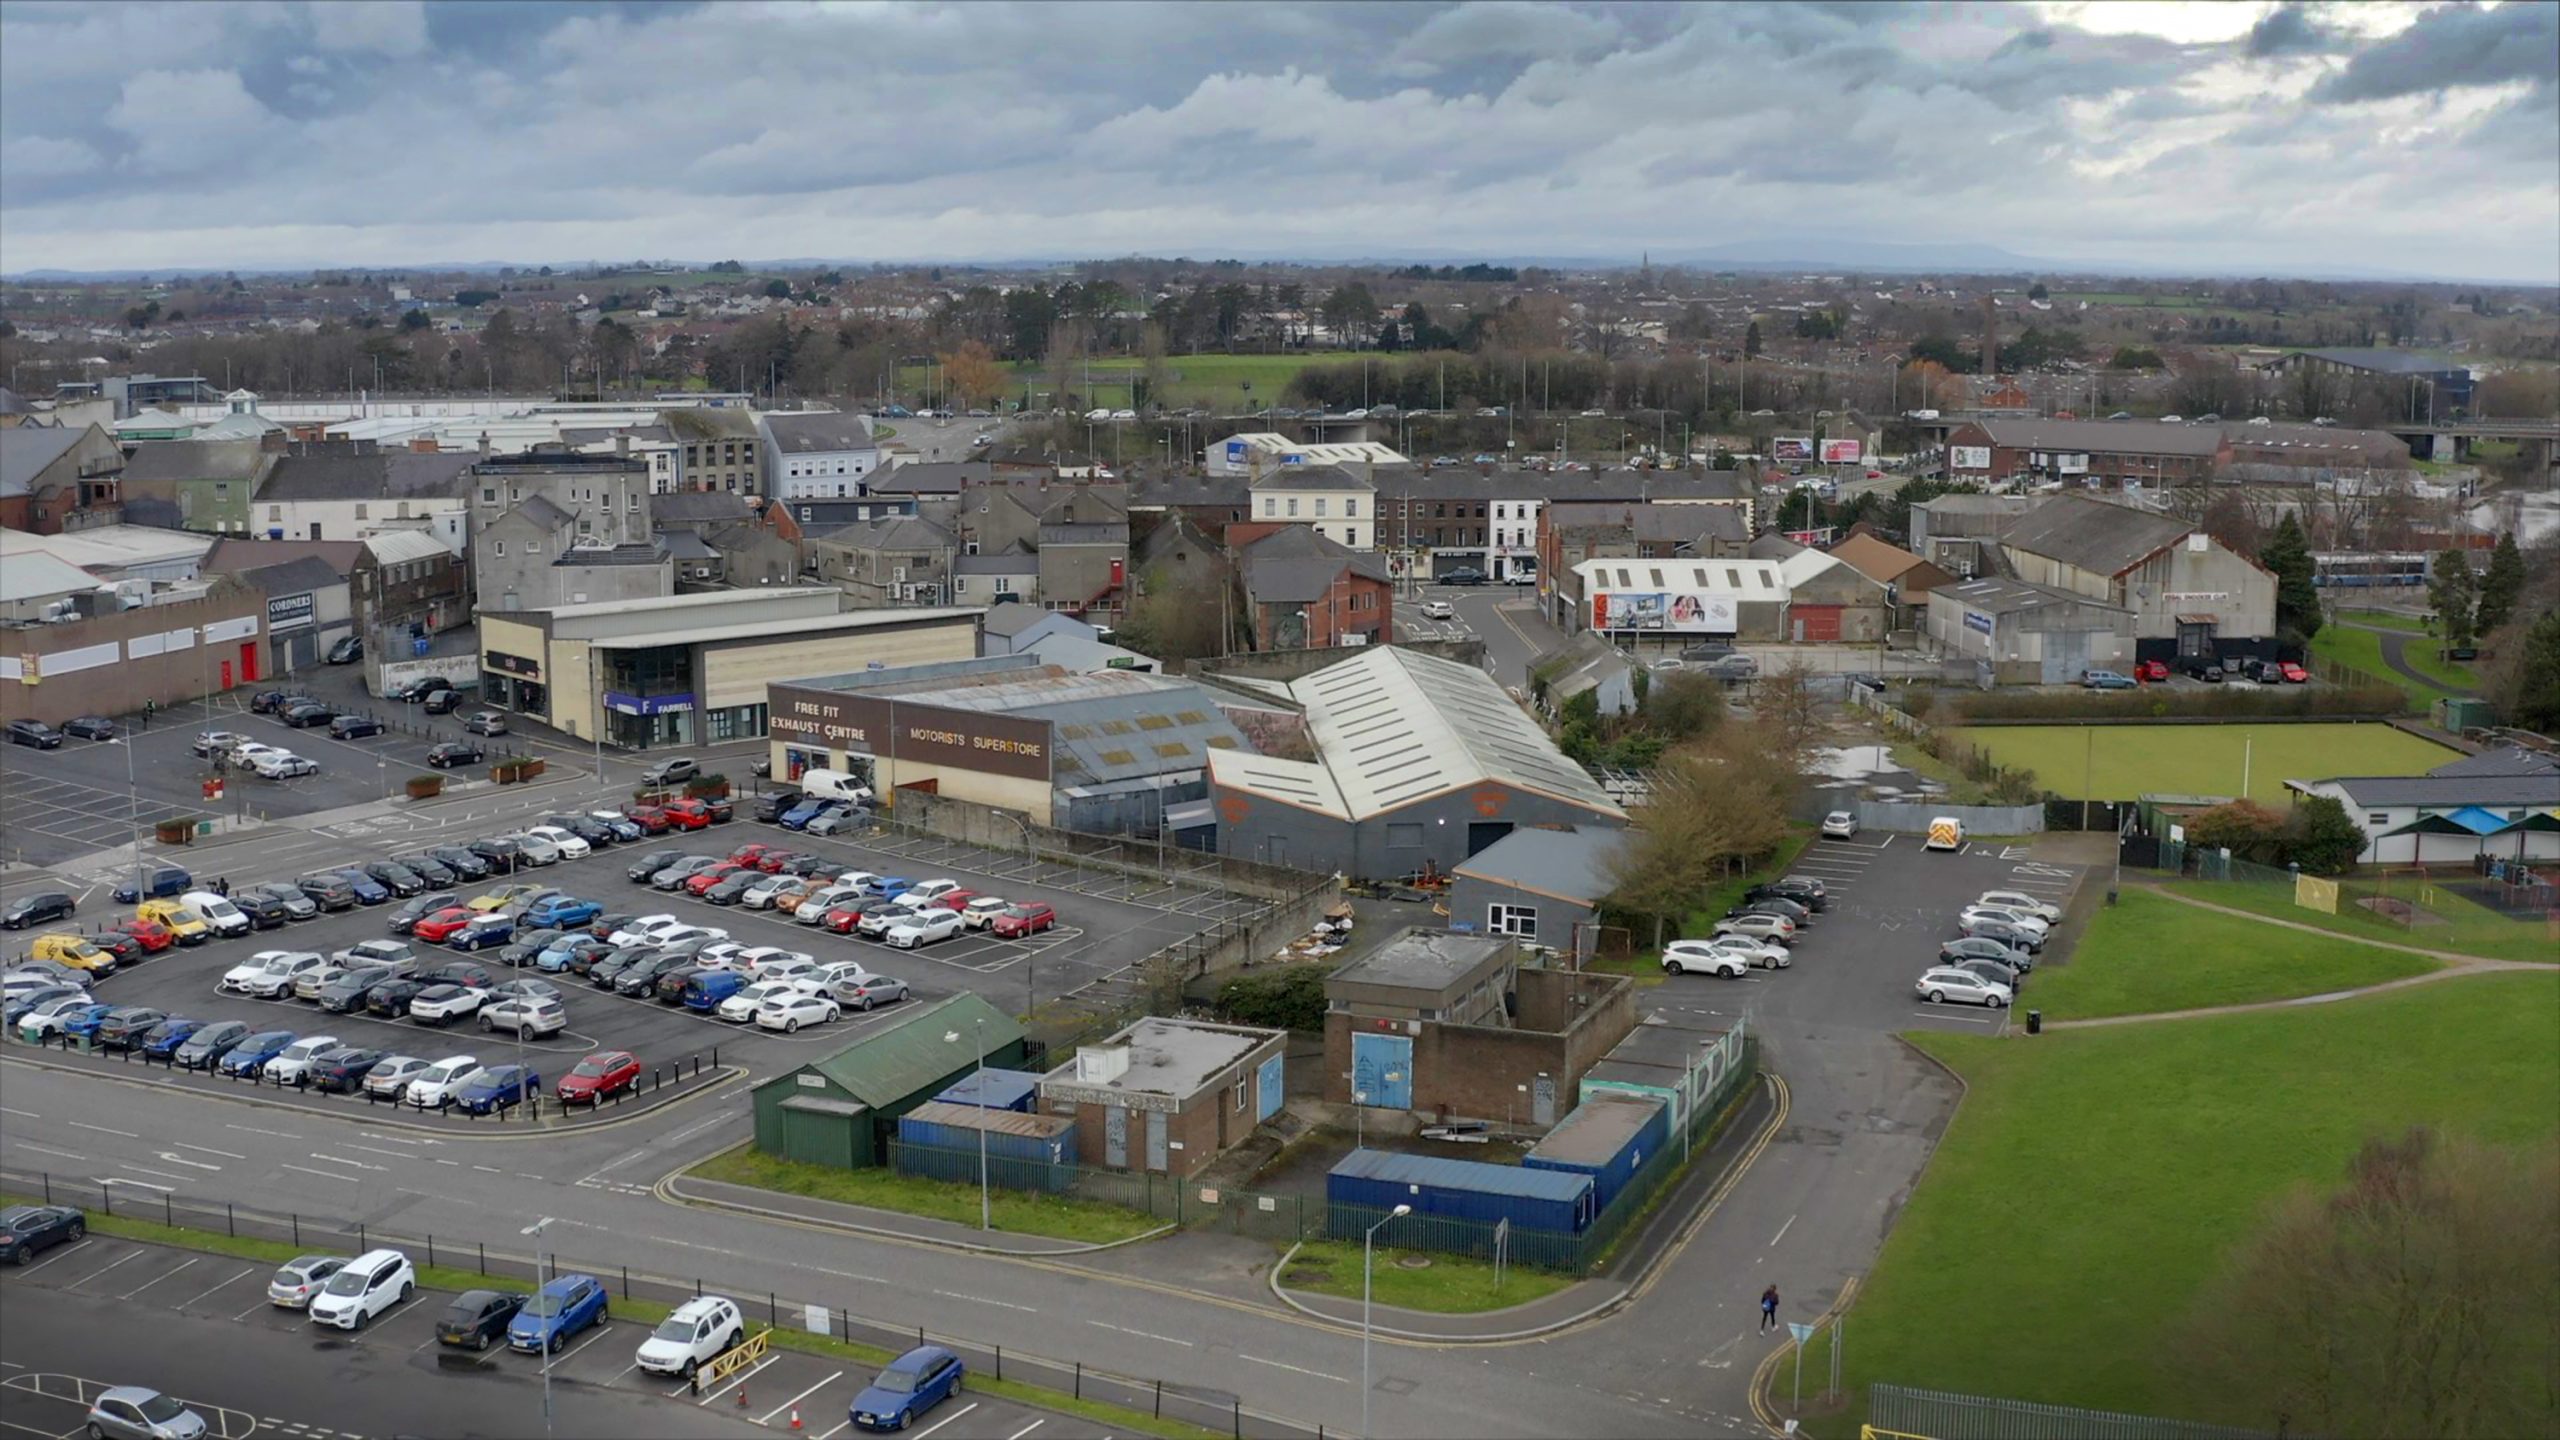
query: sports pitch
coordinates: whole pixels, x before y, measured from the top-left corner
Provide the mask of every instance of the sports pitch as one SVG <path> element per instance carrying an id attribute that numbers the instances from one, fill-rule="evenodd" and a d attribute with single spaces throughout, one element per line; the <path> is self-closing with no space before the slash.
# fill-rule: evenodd
<path id="1" fill-rule="evenodd" d="M 2356 776 L 2413 776 L 2461 757 L 2458 752 L 2380 723 L 2285 725 L 2174 725 L 1972 726 L 1956 732 L 1960 738 L 1987 749 L 1999 764 L 2033 769 L 2042 787 L 2070 799 L 2129 800 L 2145 794 L 2236 796 L 2242 794 L 2244 765 L 2247 796 L 2281 810 L 2286 804 L 2285 780 Z"/>

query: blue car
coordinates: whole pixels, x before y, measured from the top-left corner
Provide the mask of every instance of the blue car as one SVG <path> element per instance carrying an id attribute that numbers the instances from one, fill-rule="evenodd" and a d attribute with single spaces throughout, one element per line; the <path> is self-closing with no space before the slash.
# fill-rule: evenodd
<path id="1" fill-rule="evenodd" d="M 447 941 L 448 947 L 458 951 L 471 951 L 512 944 L 517 928 L 513 919 L 502 912 L 488 912 L 476 917 Z"/>
<path id="2" fill-rule="evenodd" d="M 354 890 L 359 903 L 367 906 L 387 903 L 393 898 L 393 891 L 361 870 L 349 869 L 337 872 Z"/>
<path id="3" fill-rule="evenodd" d="M 2084 689 L 2135 689 L 2138 683 L 2131 677 L 2115 671 L 2103 669 L 2092 669 L 2085 672 L 2082 678 Z"/>
<path id="4" fill-rule="evenodd" d="M 966 1367 L 957 1355 L 941 1346 L 927 1345 L 911 1349 L 889 1365 L 851 1402 L 850 1420 L 857 1428 L 882 1432 L 902 1430 L 939 1403 L 961 1392 Z"/>
<path id="5" fill-rule="evenodd" d="M 232 1076 L 255 1075 L 261 1072 L 265 1064 L 291 1046 L 297 1038 L 293 1031 L 273 1030 L 250 1035 L 229 1049 L 223 1056 L 219 1065 L 220 1073 Z"/>
<path id="6" fill-rule="evenodd" d="M 540 1093 L 541 1079 L 530 1067 L 508 1064 L 485 1068 L 457 1091 L 454 1104 L 466 1113 L 476 1115 L 494 1113 L 515 1107 L 530 1095 Z"/>
<path id="7" fill-rule="evenodd" d="M 170 1017 L 146 1033 L 139 1047 L 144 1055 L 151 1058 L 166 1059 L 173 1057 L 179 1048 L 210 1022 L 184 1017 Z"/>
<path id="8" fill-rule="evenodd" d="M 800 830 L 831 803 L 823 798 L 804 798 L 778 817 L 778 823 L 785 829 Z"/>
<path id="9" fill-rule="evenodd" d="M 600 904 L 594 901 L 565 896 L 557 896 L 540 902 L 525 913 L 523 923 L 528 927 L 563 929 L 587 925 L 603 912 Z"/>
<path id="10" fill-rule="evenodd" d="M 866 893 L 881 899 L 892 899 L 913 887 L 914 881 L 909 877 L 875 876 L 864 882 Z"/>
<path id="11" fill-rule="evenodd" d="M 594 943 L 593 937 L 582 932 L 564 936 L 547 946 L 535 956 L 532 965 L 538 971 L 555 974 L 566 970 L 570 957 L 580 946 Z"/>
<path id="12" fill-rule="evenodd" d="M 715 1013 L 720 1003 L 752 983 L 749 976 L 735 971 L 705 971 L 688 979 L 681 993 L 682 1003 L 688 1010 L 706 1014 Z"/>
<path id="13" fill-rule="evenodd" d="M 107 1016 L 118 1007 L 111 1004 L 100 1003 L 91 1005 L 67 1019 L 61 1027 L 64 1033 L 94 1042 Z"/>
<path id="14" fill-rule="evenodd" d="M 532 1353 L 560 1350 L 571 1336 L 608 1318 L 607 1291 L 594 1276 L 572 1273 L 556 1277 L 540 1289 L 509 1325 L 507 1337 L 511 1349 Z"/>

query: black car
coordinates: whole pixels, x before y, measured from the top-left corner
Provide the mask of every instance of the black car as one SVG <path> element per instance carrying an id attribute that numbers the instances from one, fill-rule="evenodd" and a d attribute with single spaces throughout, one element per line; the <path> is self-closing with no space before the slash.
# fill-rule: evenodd
<path id="1" fill-rule="evenodd" d="M 394 935 L 410 935 L 420 920 L 443 909 L 460 906 L 463 902 L 455 891 L 434 891 L 417 895 L 405 902 L 393 912 L 389 920 L 389 928 Z"/>
<path id="2" fill-rule="evenodd" d="M 76 914 L 77 906 L 74 897 L 62 892 L 40 892 L 23 896 L 9 903 L 0 913 L 0 928 L 19 929 L 38 924 L 68 920 Z"/>
<path id="3" fill-rule="evenodd" d="M 262 885 L 247 887 L 233 893 L 234 903 L 241 903 L 244 894 L 281 905 L 287 920 L 301 920 L 313 918 L 319 913 L 318 903 L 310 896 L 295 886 L 279 882 L 273 882 Z"/>
<path id="4" fill-rule="evenodd" d="M 310 1087 L 323 1093 L 357 1093 L 367 1073 L 387 1056 L 385 1051 L 358 1047 L 343 1047 L 325 1052 L 313 1060 L 308 1071 Z"/>
<path id="5" fill-rule="evenodd" d="M 100 1049 L 121 1050 L 133 1048 L 153 1028 L 169 1018 L 166 1012 L 145 1006 L 121 1006 L 110 1010 L 99 1022 L 94 1039 Z"/>
<path id="6" fill-rule="evenodd" d="M 2009 987 L 2014 992 L 2022 988 L 2025 976 L 2023 971 L 1996 960 L 1984 959 L 1969 959 L 1956 962 L 1952 967 L 1970 972 L 1994 984 Z"/>
<path id="7" fill-rule="evenodd" d="M 637 946 L 605 953 L 595 960 L 582 972 L 587 979 L 601 989 L 612 989 L 623 973 L 654 958 L 658 953 L 651 947 Z"/>
<path id="8" fill-rule="evenodd" d="M 81 937 L 112 956 L 119 969 L 148 959 L 148 953 L 135 935 L 123 931 L 110 930 Z"/>
<path id="9" fill-rule="evenodd" d="M 1807 882 L 1789 878 L 1756 885 L 1747 890 L 1744 896 L 1746 903 L 1771 898 L 1787 899 L 1817 912 L 1827 909 L 1828 903 L 1827 893 L 1818 887 L 1818 882 Z"/>
<path id="10" fill-rule="evenodd" d="M 588 842 L 590 846 L 599 848 L 613 843 L 619 836 L 616 830 L 591 816 L 575 814 L 545 816 L 541 823 L 567 830 Z"/>
<path id="11" fill-rule="evenodd" d="M 1437 577 L 1437 583 L 1448 586 L 1480 586 L 1486 583 L 1486 577 L 1482 571 L 1469 567 L 1460 567 L 1447 572 Z"/>
<path id="12" fill-rule="evenodd" d="M 453 681 L 446 677 L 438 676 L 428 676 L 412 681 L 393 692 L 393 697 L 405 703 L 416 703 L 438 690 L 451 690 L 456 688 Z"/>
<path id="13" fill-rule="evenodd" d="M 425 761 L 430 767 L 441 768 L 482 763 L 485 759 L 485 753 L 478 745 L 465 742 L 442 742 L 430 748 Z"/>
<path id="14" fill-rule="evenodd" d="M 2033 969 L 2035 961 L 2027 952 L 1987 937 L 1963 937 L 1941 943 L 1938 955 L 1938 964 L 1955 965 L 1971 959 L 1986 959 L 2006 964 L 2022 971 Z"/>
<path id="15" fill-rule="evenodd" d="M 452 886 L 457 878 L 455 872 L 441 861 L 429 855 L 419 854 L 402 856 L 398 862 L 422 878 L 431 889 Z"/>
<path id="16" fill-rule="evenodd" d="M 378 736 L 384 733 L 384 727 L 381 721 L 370 716 L 350 714 L 341 714 L 331 720 L 328 727 L 332 737 L 343 740 Z"/>
<path id="17" fill-rule="evenodd" d="M 342 637 L 331 645 L 324 658 L 326 663 L 332 665 L 350 664 L 363 657 L 362 637 L 351 635 Z"/>
<path id="18" fill-rule="evenodd" d="M 648 884 L 657 873 L 685 858 L 688 852 L 670 849 L 648 851 L 632 860 L 626 868 L 626 878 L 633 883 Z"/>
<path id="19" fill-rule="evenodd" d="M 613 976 L 612 987 L 616 993 L 635 996 L 648 994 L 658 976 L 687 962 L 684 956 L 659 952 L 654 952 L 635 963 L 624 967 Z"/>
<path id="20" fill-rule="evenodd" d="M 6 727 L 8 737 L 12 743 L 43 749 L 59 748 L 65 738 L 61 732 L 41 722 L 29 718 L 9 721 Z"/>
<path id="21" fill-rule="evenodd" d="M 334 712 L 326 706 L 310 701 L 299 701 L 282 710 L 278 717 L 283 724 L 291 728 L 311 728 L 329 725 L 336 718 Z"/>
<path id="22" fill-rule="evenodd" d="M 498 961 L 512 968 L 520 968 L 530 964 L 534 958 L 566 932 L 551 928 L 518 931 L 515 939 L 499 951 Z"/>
<path id="23" fill-rule="evenodd" d="M 477 880 L 487 877 L 492 871 L 490 864 L 480 856 L 461 846 L 436 846 L 425 852 L 428 856 L 450 868 L 455 878 L 461 880 Z"/>
<path id="24" fill-rule="evenodd" d="M 333 979 L 322 984 L 313 997 L 320 1008 L 331 1013 L 350 1013 L 366 1008 L 368 992 L 391 978 L 383 968 L 374 966 L 350 967 Z"/>
<path id="25" fill-rule="evenodd" d="M 364 993 L 364 1010 L 373 1015 L 395 1019 L 407 1017 L 411 1000 L 430 987 L 428 982 L 416 979 L 397 979 L 376 984 Z"/>
<path id="26" fill-rule="evenodd" d="M 22 1264 L 41 1251 L 57 1245 L 78 1242 L 86 1233 L 85 1215 L 75 1208 L 58 1206 L 19 1206 L 0 1212 L 0 1261 L 12 1265 Z"/>
<path id="27" fill-rule="evenodd" d="M 604 958 L 618 952 L 606 941 L 591 936 L 573 942 L 568 950 L 564 969 L 566 973 L 583 978 Z"/>
<path id="28" fill-rule="evenodd" d="M 516 841 L 502 837 L 489 837 L 471 841 L 466 848 L 489 863 L 493 871 L 511 872 L 525 864 L 521 847 Z"/>
<path id="29" fill-rule="evenodd" d="M 361 867 L 364 873 L 391 890 L 396 898 L 418 895 L 428 888 L 424 878 L 406 865 L 391 861 L 368 862 Z"/>
<path id="30" fill-rule="evenodd" d="M 293 917 L 287 903 L 279 897 L 269 893 L 263 887 L 245 886 L 234 891 L 230 898 L 235 907 L 248 917 L 255 929 L 271 929 L 283 926 Z"/>
<path id="31" fill-rule="evenodd" d="M 2221 683 L 2225 678 L 2225 673 L 2220 664 L 2211 660 L 2199 659 L 2186 662 L 2183 668 L 2188 677 L 2207 683 Z"/>
<path id="32" fill-rule="evenodd" d="M 462 986 L 484 992 L 495 989 L 500 982 L 498 976 L 482 965 L 466 961 L 450 961 L 419 973 L 415 978 L 430 984 L 445 984 Z"/>
<path id="33" fill-rule="evenodd" d="M 255 714 L 268 715 L 277 713 L 289 705 L 307 699 L 296 692 L 279 689 L 270 689 L 255 693 L 250 700 L 250 711 Z"/>
<path id="34" fill-rule="evenodd" d="M 529 1298 L 524 1293 L 477 1289 L 458 1294 L 436 1321 L 436 1338 L 440 1344 L 486 1351 L 493 1342 L 504 1342 L 510 1325 Z"/>
<path id="35" fill-rule="evenodd" d="M 116 734 L 114 723 L 106 718 L 93 715 L 82 715 L 66 721 L 61 728 L 66 735 L 96 741 L 111 740 Z"/>
<path id="36" fill-rule="evenodd" d="M 754 802 L 753 819 L 763 823 L 775 823 L 783 813 L 799 803 L 803 797 L 797 790 L 779 790 L 758 796 Z"/>
<path id="37" fill-rule="evenodd" d="M 429 693 L 422 703 L 426 713 L 439 715 L 451 713 L 458 708 L 462 698 L 459 692 L 448 689 L 441 689 Z"/>
<path id="38" fill-rule="evenodd" d="M 746 869 L 733 873 L 714 884 L 699 897 L 711 905 L 730 905 L 738 903 L 747 890 L 774 877 L 753 869 Z"/>
<path id="39" fill-rule="evenodd" d="M 221 1021 L 208 1025 L 190 1035 L 174 1054 L 173 1061 L 178 1068 L 212 1071 L 230 1050 L 252 1033 L 252 1027 L 239 1021 Z"/>
<path id="40" fill-rule="evenodd" d="M 687 985 L 697 976 L 710 972 L 712 968 L 696 962 L 688 961 L 657 973 L 651 980 L 651 993 L 660 1004 L 674 1006 L 682 1003 Z"/>
<path id="41" fill-rule="evenodd" d="M 358 890 L 346 876 L 332 872 L 314 872 L 296 878 L 292 883 L 321 909 L 333 912 L 350 908 L 358 902 Z"/>

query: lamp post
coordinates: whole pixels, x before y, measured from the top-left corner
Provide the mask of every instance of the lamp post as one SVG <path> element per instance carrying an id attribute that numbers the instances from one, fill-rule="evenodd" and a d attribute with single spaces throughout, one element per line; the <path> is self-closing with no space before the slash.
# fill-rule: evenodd
<path id="1" fill-rule="evenodd" d="M 991 1230 L 991 1199 L 989 1187 L 986 1126 L 982 1123 L 977 1126 L 981 1191 L 981 1230 Z M 981 1015 L 974 1020 L 977 1052 L 978 1099 L 983 1109 L 986 1098 L 984 1086 L 985 1062 L 983 1019 Z M 946 1043 L 955 1043 L 961 1038 L 957 1030 L 947 1030 L 943 1038 Z"/>
<path id="2" fill-rule="evenodd" d="M 114 741 L 124 750 L 128 780 L 128 817 L 132 843 L 135 879 L 134 886 L 137 897 L 143 895 L 143 870 L 138 807 L 138 791 L 135 772 L 133 737 L 127 735 Z"/>
<path id="3" fill-rule="evenodd" d="M 1355 1090 L 1353 1094 L 1355 1105 L 1355 1148 L 1365 1148 L 1365 1108 L 1368 1098 L 1367 1092 Z"/>
<path id="4" fill-rule="evenodd" d="M 1366 1229 L 1363 1244 L 1363 1283 L 1361 1433 L 1362 1440 L 1369 1440 L 1372 1435 L 1370 1411 L 1371 1365 L 1373 1242 L 1378 1230 L 1394 1220 L 1411 1214 L 1410 1204 L 1398 1204 L 1388 1215 Z"/>
<path id="5" fill-rule="evenodd" d="M 519 1233 L 537 1238 L 537 1297 L 547 1282 L 544 1277 L 547 1240 L 546 1230 L 553 1217 L 544 1216 L 532 1225 L 525 1228 Z M 543 1389 L 543 1410 L 545 1435 L 553 1434 L 554 1416 L 551 1387 L 551 1368 L 552 1347 L 545 1344 L 541 1367 Z"/>

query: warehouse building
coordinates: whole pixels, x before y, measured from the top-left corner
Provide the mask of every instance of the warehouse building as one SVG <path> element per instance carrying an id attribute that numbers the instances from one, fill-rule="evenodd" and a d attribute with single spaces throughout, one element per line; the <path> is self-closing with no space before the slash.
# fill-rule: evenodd
<path id="1" fill-rule="evenodd" d="M 723 742 L 767 733 L 767 688 L 773 681 L 811 672 L 964 658 L 975 653 L 978 611 L 970 608 L 899 608 L 847 611 L 836 588 L 809 587 L 734 591 L 500 612 L 482 610 L 478 630 L 484 697 L 491 705 L 541 721 L 584 741 L 603 733 L 617 745 L 638 751 Z"/>
<path id="2" fill-rule="evenodd" d="M 2204 482 L 2231 456 L 2220 424 L 2166 424 L 2155 421 L 2096 421 L 2021 418 L 1973 420 L 1957 426 L 1948 434 L 1947 479 L 1993 486 L 2051 481 L 2075 484 L 2122 486 L 2129 482 L 2153 488 Z"/>
<path id="3" fill-rule="evenodd" d="M 2275 578 L 2270 572 L 2186 520 L 2085 497 L 2057 495 L 2014 521 L 1998 541 L 2009 575 L 2131 611 L 2137 658 L 2179 664 L 2202 659 L 2274 658 Z"/>
<path id="4" fill-rule="evenodd" d="M 1579 957 L 1594 947 L 1597 907 L 1614 886 L 1611 863 L 1627 832 L 1614 828 L 1530 827 L 1517 830 L 1453 868 L 1447 898 L 1451 929 L 1505 936 Z"/>
<path id="5" fill-rule="evenodd" d="M 1378 879 L 1446 872 L 1521 827 L 1537 825 L 1624 826 L 1626 815 L 1483 670 L 1402 647 L 1368 647 L 1292 681 L 1260 687 L 1297 706 L 1311 760 L 1239 749 L 1213 752 L 1209 772 L 1220 854 Z"/>
<path id="6" fill-rule="evenodd" d="M 1287 1031 L 1149 1016 L 1098 1043 L 1082 1046 L 1069 1064 L 1043 1077 L 1039 1091 L 1044 1118 L 1072 1120 L 1082 1165 L 1119 1170 L 1140 1170 L 1187 1179 L 1243 1140 L 1282 1107 Z"/>
<path id="7" fill-rule="evenodd" d="M 758 1084 L 751 1093 L 757 1149 L 798 1162 L 854 1168 L 879 1164 L 885 1143 L 897 1133 L 897 1122 L 981 1067 L 1020 1068 L 1028 1054 L 1024 1033 L 1016 1021 L 973 992 L 964 991 L 947 999 L 919 1004 L 830 1055 L 776 1075 Z"/>
<path id="8" fill-rule="evenodd" d="M 897 790 L 914 789 L 1009 810 L 1058 827 L 1102 833 L 1153 832 L 1167 808 L 1207 796 L 1210 757 L 1251 747 L 1208 690 L 1189 680 L 1121 668 L 1082 673 L 1026 655 L 991 656 L 822 675 L 768 684 L 773 776 L 788 780 L 814 768 L 862 776 L 894 807 Z"/>
<path id="9" fill-rule="evenodd" d="M 2130 609 L 2049 586 L 1997 578 L 1965 581 L 1936 588 L 1928 594 L 1928 632 L 1942 654 L 1987 667 L 1992 684 L 2074 684 L 2090 668 L 2129 672 L 2137 652 Z"/>

